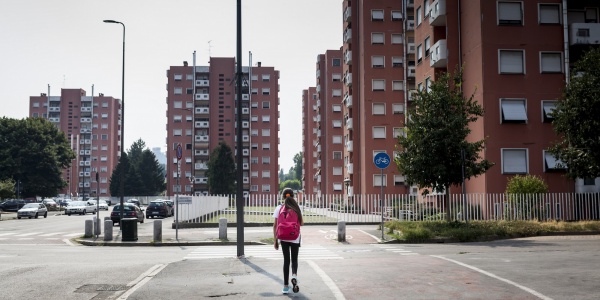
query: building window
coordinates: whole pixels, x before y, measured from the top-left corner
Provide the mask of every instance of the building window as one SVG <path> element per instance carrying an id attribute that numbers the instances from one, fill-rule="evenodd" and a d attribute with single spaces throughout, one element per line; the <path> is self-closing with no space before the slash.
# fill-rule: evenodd
<path id="1" fill-rule="evenodd" d="M 253 122 L 257 122 L 258 120 L 258 116 L 256 115 L 252 115 L 251 118 L 252 123 Z"/>
<path id="2" fill-rule="evenodd" d="M 100 161 L 104 161 L 103 162 L 107 161 L 107 156 L 101 156 L 100 159 Z"/>
<path id="3" fill-rule="evenodd" d="M 265 184 L 263 185 L 262 186 L 262 191 L 265 192 L 270 192 L 270 186 L 269 184 Z"/>
<path id="4" fill-rule="evenodd" d="M 194 78 L 193 74 L 186 74 L 186 80 L 193 80 Z"/>
<path id="5" fill-rule="evenodd" d="M 258 157 L 251 157 L 251 164 L 258 164 Z"/>
<path id="6" fill-rule="evenodd" d="M 396 91 L 400 91 L 404 89 L 404 85 L 403 81 L 392 81 L 392 90 Z"/>
<path id="7" fill-rule="evenodd" d="M 540 52 L 540 73 L 563 73 L 562 53 L 560 52 Z"/>
<path id="8" fill-rule="evenodd" d="M 415 12 L 416 18 L 417 16 L 416 25 L 419 26 L 422 22 L 423 17 L 422 14 L 422 9 L 420 6 L 416 8 Z"/>
<path id="9" fill-rule="evenodd" d="M 373 33 L 371 34 L 372 44 L 384 45 L 384 34 L 382 33 Z"/>
<path id="10" fill-rule="evenodd" d="M 423 57 L 422 44 L 419 44 L 417 47 L 417 63 L 420 63 L 422 61 Z"/>
<path id="11" fill-rule="evenodd" d="M 342 152 L 340 151 L 333 151 L 333 159 L 336 160 L 341 160 L 342 158 Z"/>
<path id="12" fill-rule="evenodd" d="M 263 143 L 262 145 L 262 149 L 265 150 L 269 150 L 270 148 L 270 143 Z"/>
<path id="13" fill-rule="evenodd" d="M 40 107 L 38 102 L 34 102 L 33 105 L 33 107 Z"/>
<path id="14" fill-rule="evenodd" d="M 375 126 L 372 128 L 373 132 L 373 138 L 376 139 L 385 139 L 386 137 L 386 127 L 381 127 Z"/>
<path id="15" fill-rule="evenodd" d="M 372 82 L 372 90 L 375 91 L 385 91 L 385 80 L 381 79 L 373 79 Z"/>
<path id="16" fill-rule="evenodd" d="M 591 186 L 595 185 L 595 178 L 584 178 L 583 180 L 583 184 L 588 186 L 591 185 Z"/>
<path id="17" fill-rule="evenodd" d="M 342 95 L 342 90 L 340 89 L 333 89 L 332 92 L 332 96 L 335 97 L 341 97 Z"/>
<path id="18" fill-rule="evenodd" d="M 401 68 L 403 65 L 403 58 L 401 57 L 392 57 L 392 67 L 397 68 Z"/>
<path id="19" fill-rule="evenodd" d="M 341 82 L 342 76 L 342 75 L 338 73 L 334 73 L 333 75 L 332 73 L 332 81 L 335 82 Z"/>
<path id="20" fill-rule="evenodd" d="M 402 12 L 400 11 L 392 11 L 391 13 L 391 17 L 392 21 L 401 21 L 402 19 Z"/>
<path id="21" fill-rule="evenodd" d="M 186 136 L 192 136 L 192 129 L 186 129 Z"/>
<path id="22" fill-rule="evenodd" d="M 333 106 L 332 104 L 332 111 L 335 112 L 341 112 L 342 107 L 340 107 L 342 106 L 338 104 L 334 104 Z"/>
<path id="23" fill-rule="evenodd" d="M 431 45 L 430 42 L 430 38 L 429 36 L 425 39 L 424 43 L 425 51 L 425 57 L 428 57 L 430 53 L 430 49 Z"/>
<path id="24" fill-rule="evenodd" d="M 262 178 L 270 178 L 270 171 L 266 170 L 267 171 L 262 171 Z"/>
<path id="25" fill-rule="evenodd" d="M 270 82 L 270 74 L 262 74 L 262 81 L 268 82 L 269 80 Z"/>
<path id="26" fill-rule="evenodd" d="M 371 20 L 374 21 L 384 21 L 384 11 L 382 10 L 371 10 Z"/>
<path id="27" fill-rule="evenodd" d="M 190 95 L 193 94 L 193 89 L 191 88 L 186 88 L 186 94 Z"/>
<path id="28" fill-rule="evenodd" d="M 393 130 L 394 138 L 398 138 L 400 136 L 405 136 L 405 132 L 403 127 L 394 127 Z"/>
<path id="29" fill-rule="evenodd" d="M 402 175 L 394 175 L 394 184 L 395 186 L 402 185 L 404 183 L 405 179 L 406 178 Z"/>
<path id="30" fill-rule="evenodd" d="M 182 94 L 182 88 L 180 87 L 175 87 L 174 90 L 174 94 Z"/>
<path id="31" fill-rule="evenodd" d="M 384 56 L 372 56 L 372 67 L 375 68 L 384 68 L 385 64 L 384 62 L 385 58 Z"/>
<path id="32" fill-rule="evenodd" d="M 524 59 L 524 50 L 499 50 L 499 74 L 525 74 Z"/>
<path id="33" fill-rule="evenodd" d="M 262 122 L 269 123 L 270 121 L 270 115 L 263 115 L 262 118 Z"/>
<path id="34" fill-rule="evenodd" d="M 339 58 L 333 58 L 332 61 L 332 66 L 341 66 L 341 59 Z"/>
<path id="35" fill-rule="evenodd" d="M 431 11 L 430 7 L 429 0 L 424 0 L 424 7 L 423 5 L 424 9 L 423 13 L 424 15 L 424 19 L 428 17 L 429 16 Z"/>
<path id="36" fill-rule="evenodd" d="M 101 140 L 108 140 L 108 135 L 106 134 L 102 134 L 101 136 Z"/>
<path id="37" fill-rule="evenodd" d="M 253 150 L 257 150 L 258 148 L 258 143 L 252 143 L 251 146 L 252 151 Z"/>
<path id="38" fill-rule="evenodd" d="M 258 129 L 252 129 L 251 132 L 251 136 L 258 136 Z"/>
<path id="39" fill-rule="evenodd" d="M 539 23 L 542 24 L 561 24 L 560 4 L 539 4 Z"/>
<path id="40" fill-rule="evenodd" d="M 543 100 L 542 103 L 542 122 L 545 123 L 551 123 L 554 119 L 551 115 L 552 112 L 556 109 L 557 101 L 547 100 Z"/>
<path id="41" fill-rule="evenodd" d="M 252 171 L 251 173 L 251 177 L 254 178 L 258 178 L 258 171 Z"/>
<path id="42" fill-rule="evenodd" d="M 270 136 L 270 129 L 262 129 L 262 136 Z"/>
<path id="43" fill-rule="evenodd" d="M 177 109 L 181 109 L 182 107 L 182 102 L 180 101 L 175 101 L 173 104 L 174 108 Z"/>
<path id="44" fill-rule="evenodd" d="M 262 88 L 262 94 L 265 95 L 270 95 L 270 88 Z"/>
<path id="45" fill-rule="evenodd" d="M 333 128 L 341 128 L 342 126 L 342 121 L 340 120 L 333 120 L 332 123 Z"/>
<path id="46" fill-rule="evenodd" d="M 262 163 L 265 164 L 270 164 L 270 157 L 268 156 L 263 156 L 262 159 Z"/>
<path id="47" fill-rule="evenodd" d="M 372 106 L 373 111 L 373 115 L 385 115 L 385 103 L 373 103 Z"/>
<path id="48" fill-rule="evenodd" d="M 527 123 L 526 99 L 506 99 L 502 98 L 504 99 L 500 99 L 501 113 L 501 123 Z"/>
<path id="49" fill-rule="evenodd" d="M 403 104 L 395 103 L 393 105 L 392 103 L 393 114 L 399 114 L 404 113 L 404 106 Z"/>
<path id="50" fill-rule="evenodd" d="M 385 174 L 384 173 L 383 178 L 381 174 L 374 174 L 373 177 L 373 186 L 377 187 L 381 187 L 382 185 L 382 178 L 383 180 L 383 186 L 387 186 L 387 175 Z"/>
<path id="51" fill-rule="evenodd" d="M 108 146 L 106 145 L 101 145 L 101 150 L 104 151 L 108 151 Z"/>
<path id="52" fill-rule="evenodd" d="M 101 123 L 101 129 L 108 129 L 108 124 L 107 123 L 103 123 L 102 125 Z"/>
<path id="53" fill-rule="evenodd" d="M 252 102 L 251 105 L 252 108 L 258 108 L 258 102 Z"/>
<path id="54" fill-rule="evenodd" d="M 342 174 L 343 170 L 342 167 L 333 167 L 332 174 L 335 175 L 342 175 L 343 173 Z"/>
<path id="55" fill-rule="evenodd" d="M 332 136 L 332 143 L 335 144 L 341 144 L 342 142 L 342 136 Z"/>
<path id="56" fill-rule="evenodd" d="M 174 76 L 174 80 L 177 81 L 181 81 L 182 79 L 182 74 L 175 74 Z"/>
<path id="57" fill-rule="evenodd" d="M 251 185 L 251 186 L 250 190 L 254 192 L 258 192 L 258 185 Z"/>
<path id="58" fill-rule="evenodd" d="M 528 174 L 528 149 L 501 149 L 502 170 L 502 174 Z"/>
<path id="59" fill-rule="evenodd" d="M 174 115 L 173 120 L 175 122 L 182 122 L 182 115 Z"/>
<path id="60" fill-rule="evenodd" d="M 102 115 L 101 113 L 101 118 L 103 119 L 107 119 L 108 118 L 108 114 L 107 113 L 103 113 Z"/>
<path id="61" fill-rule="evenodd" d="M 426 91 L 429 92 L 431 91 L 431 78 L 429 77 L 428 76 L 425 80 L 425 84 L 424 86 Z"/>
<path id="62" fill-rule="evenodd" d="M 333 183 L 333 190 L 336 191 L 342 191 L 342 183 Z"/>
<path id="63" fill-rule="evenodd" d="M 258 81 L 258 75 L 254 74 L 253 74 L 251 78 L 252 81 Z"/>
<path id="64" fill-rule="evenodd" d="M 182 134 L 182 129 L 174 129 L 173 131 L 173 135 L 176 136 L 181 136 Z"/>
<path id="65" fill-rule="evenodd" d="M 394 44 L 403 44 L 403 35 L 401 34 L 391 34 L 391 43 Z"/>
<path id="66" fill-rule="evenodd" d="M 498 13 L 498 25 L 523 25 L 523 21 L 522 2 L 504 1 L 499 1 L 497 9 Z"/>
<path id="67" fill-rule="evenodd" d="M 549 152 L 545 150 L 543 151 L 544 163 L 544 172 L 548 172 L 552 171 L 563 170 L 565 169 L 565 165 L 561 160 L 557 158 Z"/>
<path id="68" fill-rule="evenodd" d="M 256 95 L 258 94 L 258 88 L 252 88 L 251 93 L 251 94 Z"/>
<path id="69" fill-rule="evenodd" d="M 263 101 L 262 103 L 262 107 L 263 109 L 267 109 L 270 108 L 270 102 L 266 101 Z"/>

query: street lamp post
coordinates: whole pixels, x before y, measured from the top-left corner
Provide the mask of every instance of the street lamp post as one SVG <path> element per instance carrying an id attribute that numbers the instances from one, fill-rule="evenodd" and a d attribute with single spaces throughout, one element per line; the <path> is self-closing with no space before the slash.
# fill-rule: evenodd
<path id="1" fill-rule="evenodd" d="M 121 165 L 119 193 L 120 199 L 120 230 L 122 230 L 122 221 L 124 213 L 124 182 L 125 178 L 124 173 L 124 153 L 125 155 L 124 146 L 124 91 L 125 69 L 125 25 L 121 22 L 113 20 L 104 20 L 103 23 L 110 23 L 121 24 L 123 28 L 123 39 L 122 72 L 122 86 L 121 109 L 121 152 L 119 164 Z"/>

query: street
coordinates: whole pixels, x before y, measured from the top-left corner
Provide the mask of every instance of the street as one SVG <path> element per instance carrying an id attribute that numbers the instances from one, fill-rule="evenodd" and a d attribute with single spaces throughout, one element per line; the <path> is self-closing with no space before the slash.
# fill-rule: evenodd
<path id="1" fill-rule="evenodd" d="M 236 258 L 236 246 L 119 247 L 85 246 L 74 243 L 71 238 L 83 235 L 83 223 L 92 216 L 69 216 L 50 214 L 47 219 L 4 220 L 0 222 L 0 299 L 196 299 L 200 298 L 253 299 L 269 297 L 303 299 L 594 299 L 600 298 L 600 272 L 597 268 L 600 264 L 600 235 L 527 238 L 478 243 L 452 244 L 377 244 L 378 231 L 374 225 L 352 226 L 347 227 L 347 243 L 340 243 L 335 240 L 335 226 L 304 226 L 299 266 L 300 293 L 282 296 L 282 255 L 270 245 L 244 246 L 245 259 Z M 246 228 L 246 235 L 253 240 L 271 237 L 270 227 Z M 190 230 L 185 233 L 208 237 L 219 234 L 216 228 Z M 152 219 L 146 219 L 139 229 L 152 228 Z M 235 228 L 230 228 L 230 236 L 235 236 Z M 171 217 L 162 223 L 173 222 Z"/>

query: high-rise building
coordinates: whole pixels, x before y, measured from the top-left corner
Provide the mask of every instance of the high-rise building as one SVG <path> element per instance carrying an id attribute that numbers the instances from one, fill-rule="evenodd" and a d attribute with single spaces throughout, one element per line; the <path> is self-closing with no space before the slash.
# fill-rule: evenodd
<path id="1" fill-rule="evenodd" d="M 167 73 L 167 107 L 167 193 L 171 195 L 177 193 L 205 195 L 210 193 L 207 175 L 209 157 L 215 147 L 221 142 L 227 143 L 236 156 L 236 122 L 237 118 L 236 99 L 236 66 L 234 58 L 211 57 L 208 66 L 189 66 L 187 62 L 180 66 L 171 66 Z M 254 67 L 243 67 L 242 98 L 242 136 L 243 174 L 244 194 L 253 193 L 278 193 L 279 147 L 278 106 L 279 72 L 272 67 L 263 67 L 260 62 Z M 176 150 L 179 144 L 182 148 L 179 172 Z"/>
<path id="2" fill-rule="evenodd" d="M 317 148 L 317 136 L 319 128 L 319 124 L 316 118 L 317 113 L 318 96 L 316 92 L 316 87 L 310 87 L 302 91 L 302 150 L 303 154 L 302 169 L 302 186 L 305 194 L 316 194 L 318 190 L 317 184 L 321 179 L 320 174 L 317 173 L 317 167 L 316 163 L 318 155 Z"/>
<path id="3" fill-rule="evenodd" d="M 118 163 L 120 155 L 121 113 L 121 104 L 120 100 L 101 94 L 97 96 L 87 96 L 84 89 L 61 89 L 61 96 L 53 96 L 43 93 L 39 96 L 30 96 L 29 117 L 41 117 L 47 119 L 58 127 L 66 136 L 71 145 L 76 157 L 73 161 L 71 167 L 63 171 L 63 177 L 68 184 L 61 194 L 72 196 L 87 197 L 94 196 L 111 197 L 109 188 L 110 178 L 114 169 Z M 99 182 L 96 182 L 96 173 L 98 173 Z"/>

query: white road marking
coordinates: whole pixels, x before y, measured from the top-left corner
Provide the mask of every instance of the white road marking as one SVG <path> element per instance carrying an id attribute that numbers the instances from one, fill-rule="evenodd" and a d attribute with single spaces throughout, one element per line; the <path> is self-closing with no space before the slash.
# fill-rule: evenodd
<path id="1" fill-rule="evenodd" d="M 14 235 L 17 237 L 23 237 L 27 236 L 36 235 L 43 233 L 44 232 L 34 232 L 30 233 L 26 233 L 24 234 Z"/>
<path id="2" fill-rule="evenodd" d="M 14 235 L 17 233 L 13 232 L 8 232 L 10 233 L 0 233 L 0 236 Z"/>
<path id="3" fill-rule="evenodd" d="M 43 234 L 39 236 L 46 237 L 47 237 L 55 235 L 63 234 L 66 232 L 56 232 L 54 233 Z"/>
<path id="4" fill-rule="evenodd" d="M 82 233 L 73 233 L 69 234 L 63 235 L 63 237 L 72 237 L 76 236 L 83 235 Z"/>
<path id="5" fill-rule="evenodd" d="M 320 277 L 332 292 L 335 298 L 339 300 L 344 300 L 346 299 L 341 291 L 337 286 L 333 280 L 315 263 L 314 262 L 309 260 L 307 262 Z"/>
<path id="6" fill-rule="evenodd" d="M 132 287 L 129 289 L 118 298 L 120 300 L 124 300 L 128 298 L 132 294 L 159 273 L 163 269 L 168 265 L 165 264 L 160 264 L 153 266 L 133 281 L 126 285 Z"/>
<path id="7" fill-rule="evenodd" d="M 504 282 L 514 286 L 527 292 L 541 299 L 546 300 L 553 300 L 553 299 L 542 294 L 534 290 L 504 278 L 498 276 L 491 273 L 458 261 L 441 256 L 431 255 L 431 256 L 451 262 L 478 272 L 493 278 Z"/>
<path id="8" fill-rule="evenodd" d="M 75 244 L 74 244 L 68 239 L 63 239 L 63 242 L 70 246 L 75 246 Z"/>
<path id="9" fill-rule="evenodd" d="M 196 260 L 199 259 L 209 259 L 220 258 L 235 257 L 235 246 L 202 246 L 197 248 L 184 257 L 184 259 Z M 344 258 L 323 247 L 318 245 L 316 246 L 303 246 L 300 248 L 299 257 L 300 260 L 321 260 L 342 259 Z M 245 257 L 255 257 L 276 260 L 283 260 L 283 256 L 280 250 L 275 250 L 272 245 L 268 245 L 264 246 L 257 246 L 247 247 L 245 253 Z"/>
<path id="10" fill-rule="evenodd" d="M 377 237 L 362 230 L 357 230 L 371 237 L 375 240 L 376 240 L 377 243 L 380 243 L 381 241 L 382 240 Z"/>

